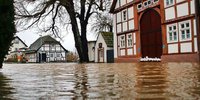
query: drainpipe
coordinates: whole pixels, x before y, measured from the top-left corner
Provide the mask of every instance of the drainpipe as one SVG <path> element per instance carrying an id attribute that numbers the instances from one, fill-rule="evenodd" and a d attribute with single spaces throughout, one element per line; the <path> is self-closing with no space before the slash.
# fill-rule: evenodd
<path id="1" fill-rule="evenodd" d="M 199 63 L 200 61 L 200 0 L 195 0 L 195 13 L 196 25 L 197 39 L 198 53 Z"/>

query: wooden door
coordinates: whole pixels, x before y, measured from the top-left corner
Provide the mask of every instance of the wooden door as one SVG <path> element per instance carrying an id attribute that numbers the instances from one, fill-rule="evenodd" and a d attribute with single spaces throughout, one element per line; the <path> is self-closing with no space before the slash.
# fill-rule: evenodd
<path id="1" fill-rule="evenodd" d="M 160 58 L 162 54 L 162 41 L 161 24 L 161 19 L 160 15 L 156 11 L 152 9 L 147 9 L 149 10 L 145 12 L 142 17 L 140 22 L 141 40 L 141 47 L 142 57 L 146 57 L 147 56 L 152 58 L 156 57 Z"/>
<path id="2" fill-rule="evenodd" d="M 98 51 L 98 62 L 104 62 L 104 49 L 103 48 L 99 48 Z"/>

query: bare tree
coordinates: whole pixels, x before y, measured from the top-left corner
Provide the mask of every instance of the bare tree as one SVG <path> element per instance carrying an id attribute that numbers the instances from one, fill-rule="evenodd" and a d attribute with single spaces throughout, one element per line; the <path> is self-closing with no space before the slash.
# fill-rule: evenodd
<path id="1" fill-rule="evenodd" d="M 112 22 L 113 20 L 112 19 L 112 15 L 111 15 L 107 12 L 105 13 L 101 13 L 96 15 L 95 17 L 96 17 L 95 21 L 92 25 L 92 28 L 91 29 L 96 32 L 103 31 L 107 31 L 112 32 L 113 28 Z"/>
<path id="2" fill-rule="evenodd" d="M 51 31 L 55 36 L 59 36 L 59 31 L 60 25 L 62 22 L 62 28 L 67 26 L 66 25 L 70 23 L 73 33 L 75 41 L 75 46 L 79 55 L 80 61 L 81 62 L 87 62 L 89 61 L 88 56 L 88 52 L 87 39 L 86 34 L 87 36 L 87 28 L 88 22 L 90 18 L 92 15 L 97 13 L 101 10 L 104 10 L 104 2 L 107 2 L 107 0 L 16 0 L 16 3 L 15 3 L 17 15 L 16 14 L 17 19 L 24 19 L 16 22 L 21 25 L 25 24 L 27 27 L 27 28 L 32 27 L 34 24 L 38 27 L 42 27 L 44 28 L 40 28 L 46 32 Z M 27 20 L 26 23 L 24 23 L 24 20 Z M 27 23 L 28 23 L 30 24 L 28 26 Z"/>
<path id="3" fill-rule="evenodd" d="M 14 18 L 14 11 L 13 0 L 0 0 L 0 68 L 2 68 L 2 64 L 4 60 L 6 54 L 8 54 L 8 51 L 11 45 L 11 42 L 14 38 L 15 31 Z"/>

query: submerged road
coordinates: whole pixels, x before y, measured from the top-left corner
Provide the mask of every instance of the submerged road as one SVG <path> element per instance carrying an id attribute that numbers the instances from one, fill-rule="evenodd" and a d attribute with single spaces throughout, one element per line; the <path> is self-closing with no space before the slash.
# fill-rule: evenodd
<path id="1" fill-rule="evenodd" d="M 66 100 L 176 100 L 200 100 L 200 65 L 197 63 L 155 63 L 151 62 L 149 63 L 132 63 L 96 64 L 86 64 L 66 63 L 24 64 L 4 64 L 3 69 L 0 69 L 0 100 Z"/>

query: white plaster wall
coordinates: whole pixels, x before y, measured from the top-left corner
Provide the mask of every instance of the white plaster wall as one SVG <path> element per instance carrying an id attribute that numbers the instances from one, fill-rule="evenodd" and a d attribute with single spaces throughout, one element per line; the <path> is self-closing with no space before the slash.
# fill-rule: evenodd
<path id="1" fill-rule="evenodd" d="M 117 23 L 121 22 L 122 20 L 121 16 L 121 12 L 118 12 L 117 15 Z"/>
<path id="2" fill-rule="evenodd" d="M 197 38 L 195 36 L 194 41 L 194 51 L 197 52 L 198 51 Z"/>
<path id="3" fill-rule="evenodd" d="M 98 47 L 99 45 L 97 44 L 102 43 L 102 47 L 104 48 L 104 62 L 107 62 L 107 55 L 106 54 L 107 46 L 101 34 L 99 34 L 99 35 L 96 42 L 95 47 L 95 62 L 98 62 Z"/>
<path id="4" fill-rule="evenodd" d="M 187 1 L 185 0 L 176 0 L 177 3 L 184 1 Z"/>
<path id="5" fill-rule="evenodd" d="M 134 0 L 127 0 L 127 4 L 128 3 Z"/>
<path id="6" fill-rule="evenodd" d="M 131 30 L 135 28 L 134 21 L 134 19 L 133 19 L 129 21 L 128 22 L 129 26 L 129 30 Z"/>
<path id="7" fill-rule="evenodd" d="M 194 0 L 191 0 L 190 3 L 191 14 L 195 14 L 195 5 Z"/>
<path id="8" fill-rule="evenodd" d="M 184 16 L 189 15 L 188 7 L 188 3 L 184 3 L 177 6 L 177 17 L 181 17 Z"/>
<path id="9" fill-rule="evenodd" d="M 117 0 L 116 7 L 114 8 L 118 8 L 119 6 L 119 0 Z"/>
<path id="10" fill-rule="evenodd" d="M 197 29 L 196 24 L 196 20 L 194 18 L 193 22 L 194 30 L 193 28 L 194 32 L 194 36 L 198 35 L 197 34 Z"/>
<path id="11" fill-rule="evenodd" d="M 181 44 L 180 47 L 181 45 L 180 49 L 181 53 L 192 52 L 192 43 L 190 42 L 188 43 L 181 43 Z"/>
<path id="12" fill-rule="evenodd" d="M 94 57 L 95 53 L 93 49 L 94 46 L 95 48 L 95 42 L 89 42 L 88 45 L 88 51 L 89 61 L 94 61 L 95 57 L 94 59 L 95 55 Z"/>
<path id="13" fill-rule="evenodd" d="M 122 31 L 122 29 L 121 24 L 117 24 L 117 33 L 123 32 Z"/>
<path id="14" fill-rule="evenodd" d="M 18 38 L 14 38 L 20 42 L 17 44 L 14 43 L 11 47 L 11 51 L 15 51 L 15 48 L 17 48 L 17 49 L 26 47 Z M 15 41 L 15 40 L 14 39 L 14 41 Z"/>
<path id="15" fill-rule="evenodd" d="M 125 56 L 125 50 L 123 48 L 121 51 L 120 49 L 120 54 L 121 56 Z"/>
<path id="16" fill-rule="evenodd" d="M 123 31 L 127 31 L 127 22 L 123 22 Z"/>
<path id="17" fill-rule="evenodd" d="M 168 52 L 169 54 L 174 53 L 178 53 L 178 44 L 169 44 L 168 47 Z"/>
<path id="18" fill-rule="evenodd" d="M 60 45 L 56 45 L 56 49 L 57 51 L 61 51 L 61 46 Z"/>
<path id="19" fill-rule="evenodd" d="M 131 8 L 128 8 L 128 19 L 134 18 L 134 11 L 133 7 L 129 7 Z"/>
<path id="20" fill-rule="evenodd" d="M 126 4 L 126 0 L 121 0 L 121 6 L 125 5 Z"/>
<path id="21" fill-rule="evenodd" d="M 134 47 L 134 55 L 137 55 L 137 51 L 136 53 L 137 49 L 135 44 L 133 47 Z"/>
<path id="22" fill-rule="evenodd" d="M 133 43 L 136 43 L 136 33 L 133 33 Z"/>
<path id="23" fill-rule="evenodd" d="M 116 17 L 113 17 L 113 42 L 114 46 L 113 44 L 114 48 L 114 58 L 117 58 L 117 51 L 118 53 L 117 48 L 117 42 L 116 29 Z M 116 16 L 116 15 L 115 14 L 115 16 Z"/>
<path id="24" fill-rule="evenodd" d="M 127 55 L 133 55 L 133 49 L 128 49 L 127 52 L 128 50 L 127 54 L 128 53 Z"/>
<path id="25" fill-rule="evenodd" d="M 165 9 L 165 19 L 167 20 L 176 18 L 175 17 L 175 11 L 174 7 L 170 7 L 170 8 Z"/>

